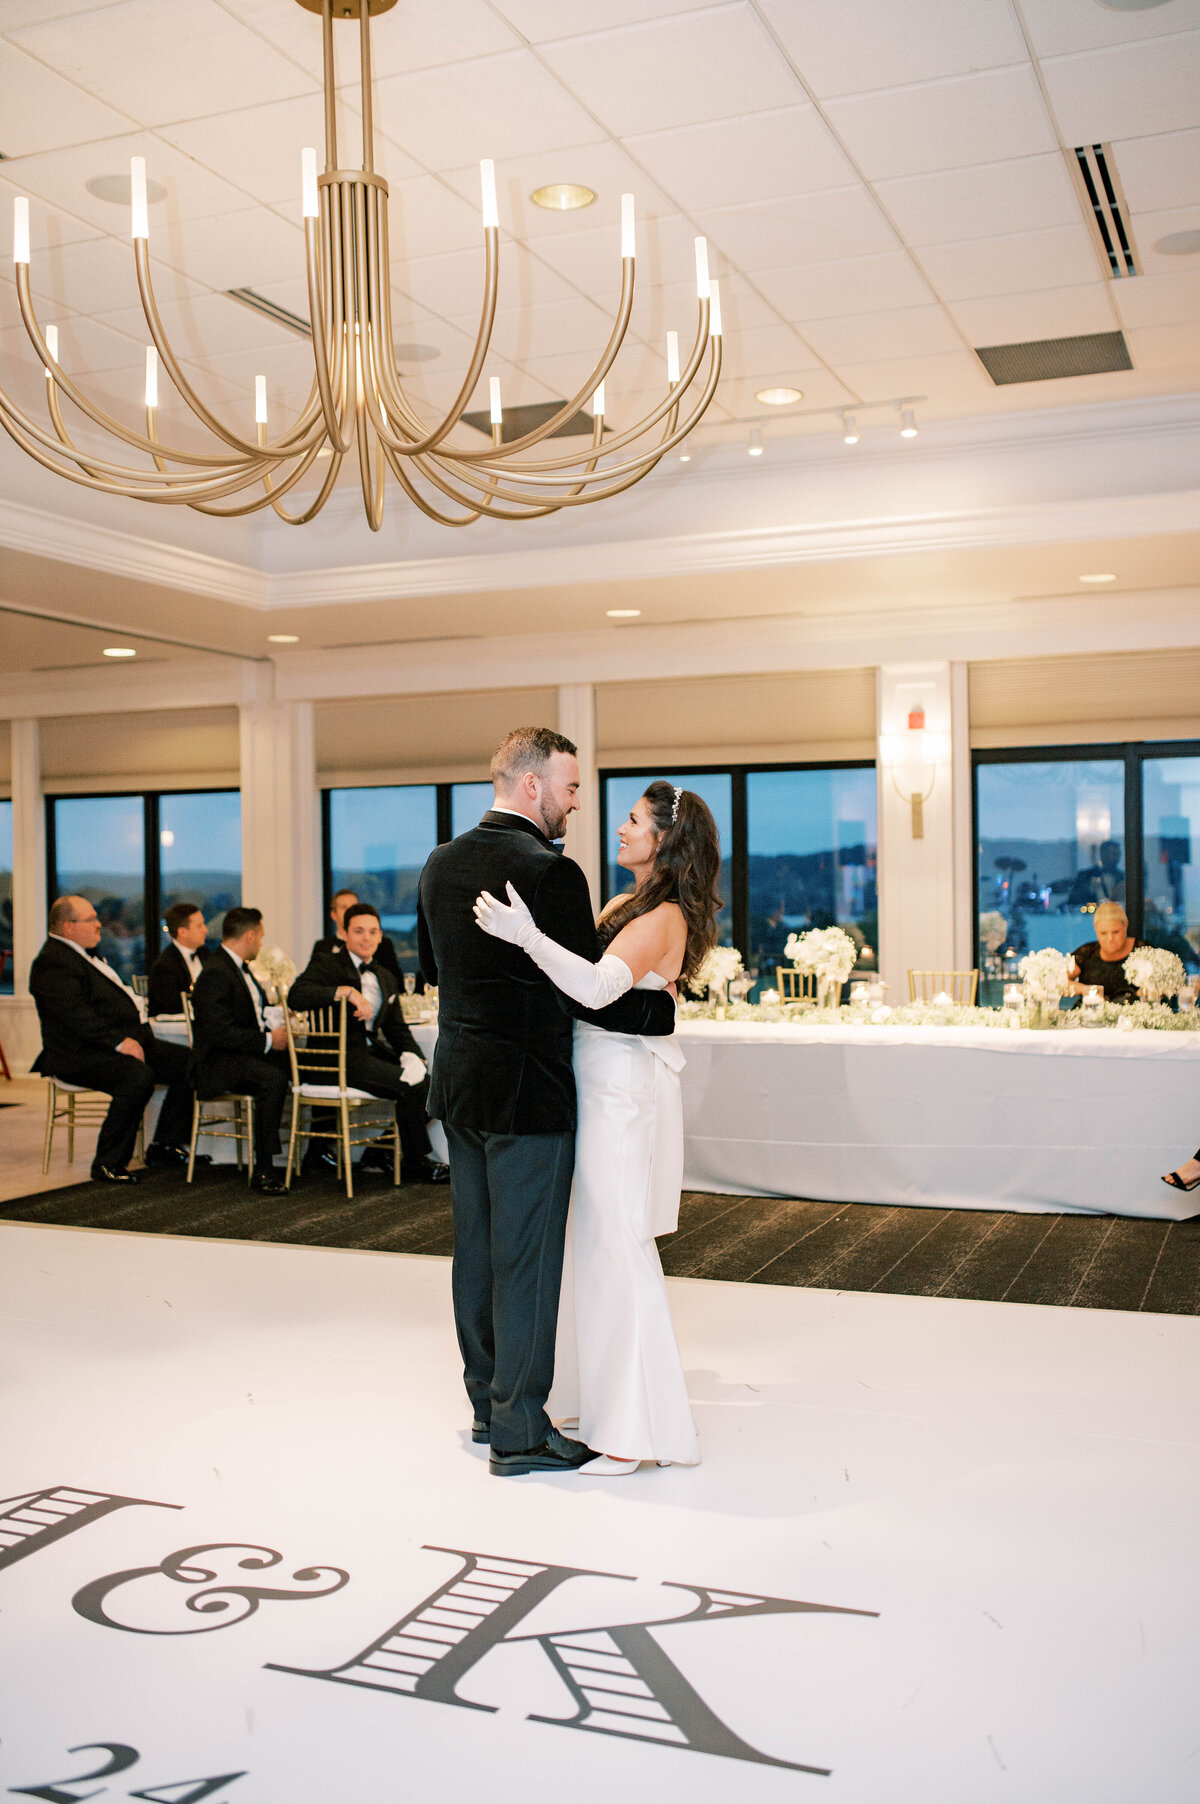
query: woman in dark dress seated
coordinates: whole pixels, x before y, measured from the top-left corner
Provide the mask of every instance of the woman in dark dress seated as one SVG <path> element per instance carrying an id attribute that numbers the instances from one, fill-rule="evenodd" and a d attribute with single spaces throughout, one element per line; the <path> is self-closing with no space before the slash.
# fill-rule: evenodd
<path id="1" fill-rule="evenodd" d="M 1070 993 L 1082 995 L 1088 987 L 1099 986 L 1103 988 L 1106 1002 L 1130 1002 L 1137 999 L 1137 988 L 1126 978 L 1123 963 L 1136 948 L 1146 945 L 1146 941 L 1130 935 L 1127 915 L 1119 902 L 1109 900 L 1101 903 L 1092 916 L 1097 938 L 1076 949 L 1070 956 Z"/>

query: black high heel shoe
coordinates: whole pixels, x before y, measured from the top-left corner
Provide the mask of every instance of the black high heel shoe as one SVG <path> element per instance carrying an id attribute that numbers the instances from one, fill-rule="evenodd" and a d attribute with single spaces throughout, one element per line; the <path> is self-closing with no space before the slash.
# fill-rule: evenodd
<path id="1" fill-rule="evenodd" d="M 1188 1182 L 1183 1180 L 1179 1177 L 1177 1170 L 1170 1173 L 1162 1176 L 1161 1181 L 1170 1187 L 1186 1192 L 1190 1192 L 1200 1187 L 1200 1176 Z"/>

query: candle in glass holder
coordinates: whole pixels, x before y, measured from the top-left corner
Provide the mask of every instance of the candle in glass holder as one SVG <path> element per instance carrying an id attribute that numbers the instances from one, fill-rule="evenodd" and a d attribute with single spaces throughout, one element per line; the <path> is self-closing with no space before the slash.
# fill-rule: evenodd
<path id="1" fill-rule="evenodd" d="M 1004 986 L 1003 993 L 1003 1009 L 1019 1013 L 1023 1005 L 1024 999 L 1023 987 L 1019 984 L 1009 983 Z"/>
<path id="2" fill-rule="evenodd" d="M 1094 1023 L 1102 1018 L 1104 1005 L 1104 992 L 1102 986 L 1098 985 L 1085 987 L 1080 1007 L 1082 1017 Z"/>
<path id="3" fill-rule="evenodd" d="M 948 1008 L 953 1006 L 953 999 L 947 991 L 941 990 L 932 998 L 934 1007 Z"/>
<path id="4" fill-rule="evenodd" d="M 760 1002 L 767 1006 L 778 1004 L 780 997 L 778 989 L 768 988 L 762 991 L 760 995 Z"/>
<path id="5" fill-rule="evenodd" d="M 866 1001 L 871 1005 L 876 1007 L 884 1004 L 887 985 L 878 979 L 867 983 L 866 990 Z"/>

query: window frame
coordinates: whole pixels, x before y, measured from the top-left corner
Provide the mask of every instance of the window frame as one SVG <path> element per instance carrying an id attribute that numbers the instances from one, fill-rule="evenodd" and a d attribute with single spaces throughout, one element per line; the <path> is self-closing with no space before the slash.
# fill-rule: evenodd
<path id="1" fill-rule="evenodd" d="M 398 783 L 389 781 L 376 784 L 342 784 L 321 786 L 320 794 L 321 861 L 323 922 L 328 920 L 332 905 L 333 887 L 332 836 L 332 794 L 352 789 L 377 789 L 383 791 L 406 789 L 435 789 L 436 846 L 447 843 L 454 837 L 452 829 L 453 813 L 452 792 L 456 787 L 488 780 L 460 778 L 449 782 L 431 782 Z"/>

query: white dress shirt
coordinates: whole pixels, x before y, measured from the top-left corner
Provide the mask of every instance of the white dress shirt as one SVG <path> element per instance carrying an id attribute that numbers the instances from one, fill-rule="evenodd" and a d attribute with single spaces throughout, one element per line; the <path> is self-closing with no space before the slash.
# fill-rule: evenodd
<path id="1" fill-rule="evenodd" d="M 176 939 L 171 942 L 183 958 L 186 965 L 193 984 L 197 979 L 202 968 L 198 952 L 184 947 Z"/>
<path id="2" fill-rule="evenodd" d="M 245 982 L 252 999 L 258 1024 L 264 1035 L 264 1050 L 267 1054 L 272 1050 L 271 1033 L 267 1026 L 263 1012 L 262 995 L 256 982 L 241 956 L 234 952 L 230 946 L 226 945 L 222 948 L 241 970 Z"/>
<path id="3" fill-rule="evenodd" d="M 383 1002 L 381 986 L 374 972 L 363 970 L 364 961 L 351 951 L 350 956 L 360 979 L 358 986 L 371 1008 L 371 1015 L 366 1025 L 369 1037 L 373 1037 Z"/>
<path id="4" fill-rule="evenodd" d="M 58 942 L 70 946 L 90 964 L 123 990 L 138 1010 L 139 1020 L 144 1024 L 147 1019 L 147 1006 L 145 1000 L 139 997 L 134 990 L 122 980 L 117 971 L 102 958 L 94 955 L 82 947 L 76 942 L 59 935 L 48 935 Z"/>

